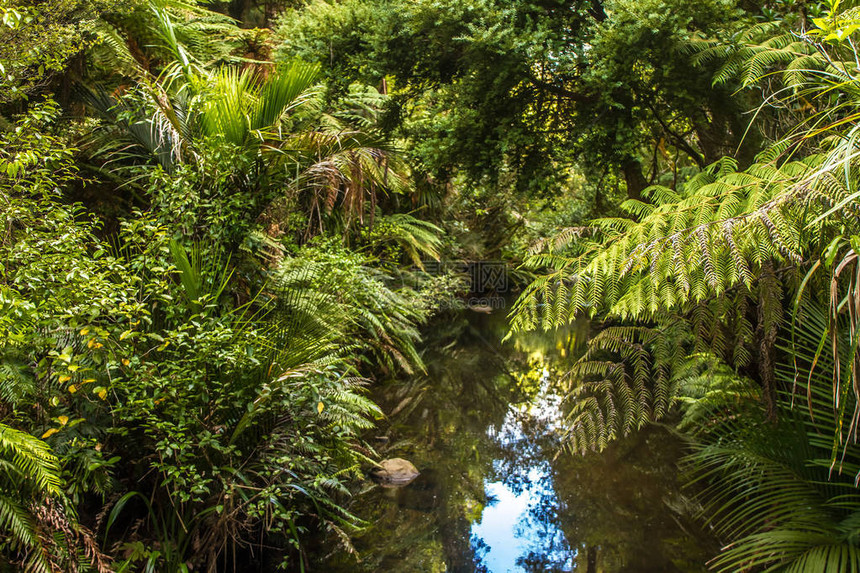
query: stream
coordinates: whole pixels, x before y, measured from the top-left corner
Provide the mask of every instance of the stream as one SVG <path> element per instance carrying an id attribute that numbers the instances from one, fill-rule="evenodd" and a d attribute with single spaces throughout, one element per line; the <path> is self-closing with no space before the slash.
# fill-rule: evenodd
<path id="1" fill-rule="evenodd" d="M 693 518 L 695 508 L 678 483 L 677 459 L 684 453 L 682 443 L 662 427 L 647 428 L 597 454 L 582 456 L 559 450 L 562 417 L 559 381 L 590 335 L 587 322 L 556 333 L 530 333 L 501 344 L 506 326 L 503 311 L 487 315 L 466 311 L 437 322 L 427 337 L 427 374 L 378 386 L 373 396 L 387 415 L 371 438 L 381 458 L 402 457 L 414 463 L 422 474 L 406 487 L 382 487 L 368 480 L 351 500 L 348 509 L 368 524 L 353 536 L 355 555 L 338 543 L 318 550 L 311 570 L 333 572 L 446 572 L 457 573 L 558 572 L 575 571 L 588 573 L 699 572 L 718 549 Z"/>

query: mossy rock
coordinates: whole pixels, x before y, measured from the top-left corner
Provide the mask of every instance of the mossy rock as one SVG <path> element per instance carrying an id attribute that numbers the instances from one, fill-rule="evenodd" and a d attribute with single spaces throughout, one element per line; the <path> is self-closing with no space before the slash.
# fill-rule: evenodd
<path id="1" fill-rule="evenodd" d="M 371 478 L 378 483 L 387 487 L 395 487 L 404 486 L 412 482 L 420 473 L 412 463 L 402 458 L 392 458 L 381 461 L 378 466 L 370 471 Z"/>

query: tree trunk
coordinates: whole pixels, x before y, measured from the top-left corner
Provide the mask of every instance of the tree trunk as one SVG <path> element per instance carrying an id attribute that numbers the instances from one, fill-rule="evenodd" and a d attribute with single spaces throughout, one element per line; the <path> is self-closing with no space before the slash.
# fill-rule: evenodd
<path id="1" fill-rule="evenodd" d="M 762 384 L 762 397 L 769 420 L 775 421 L 777 417 L 776 383 L 774 370 L 775 346 L 777 338 L 779 324 L 782 318 L 782 311 L 781 307 L 782 293 L 781 284 L 774 270 L 773 263 L 769 261 L 762 265 L 762 271 L 758 283 L 758 323 L 755 335 L 759 343 L 757 362 L 759 376 Z"/>
<path id="2" fill-rule="evenodd" d="M 586 573 L 597 573 L 597 550 L 595 547 L 589 546 L 586 553 Z"/>
<path id="3" fill-rule="evenodd" d="M 604 8 L 602 0 L 592 0 L 590 9 L 588 9 L 589 14 L 593 17 L 599 22 L 603 22 L 607 19 L 607 15 Z"/>
<path id="4" fill-rule="evenodd" d="M 229 16 L 236 20 L 241 24 L 244 23 L 246 14 L 249 8 L 250 8 L 251 0 L 231 0 L 229 7 Z"/>
<path id="5" fill-rule="evenodd" d="M 637 159 L 631 159 L 622 166 L 622 169 L 627 189 L 627 196 L 631 199 L 642 200 L 642 191 L 648 186 L 648 182 L 642 172 L 641 162 Z"/>

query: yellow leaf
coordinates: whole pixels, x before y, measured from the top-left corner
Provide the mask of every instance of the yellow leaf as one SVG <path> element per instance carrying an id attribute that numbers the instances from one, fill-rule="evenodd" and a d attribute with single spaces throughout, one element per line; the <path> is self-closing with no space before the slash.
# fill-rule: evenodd
<path id="1" fill-rule="evenodd" d="M 103 389 L 97 393 L 100 399 L 105 400 L 107 396 L 107 390 L 105 389 Z"/>
<path id="2" fill-rule="evenodd" d="M 81 384 L 92 383 L 96 381 L 96 379 L 90 378 L 88 379 L 84 379 Z"/>
<path id="3" fill-rule="evenodd" d="M 317 405 L 317 410 L 320 415 L 322 413 L 324 409 L 324 405 L 322 401 L 319 401 Z"/>
<path id="4" fill-rule="evenodd" d="M 128 366 L 130 363 L 131 362 L 127 359 L 123 358 L 121 361 L 124 366 Z"/>
<path id="5" fill-rule="evenodd" d="M 88 348 L 92 348 L 95 342 L 95 339 L 90 339 L 87 344 Z"/>
<path id="6" fill-rule="evenodd" d="M 59 377 L 59 382 L 62 383 L 66 382 L 72 379 L 71 378 L 71 377 L 67 375 L 64 375 Z"/>
<path id="7" fill-rule="evenodd" d="M 54 434 L 59 432 L 59 430 L 55 428 L 52 428 L 48 430 L 40 437 L 43 439 L 45 439 L 49 437 Z"/>
<path id="8" fill-rule="evenodd" d="M 85 328 L 80 331 L 80 335 L 84 336 L 88 334 L 90 330 L 88 329 L 90 328 Z"/>
<path id="9" fill-rule="evenodd" d="M 62 426 L 64 426 L 68 423 L 69 417 L 64 415 L 60 415 L 57 419 Z"/>
<path id="10" fill-rule="evenodd" d="M 73 385 L 69 385 L 68 390 L 71 393 L 75 393 L 77 390 L 78 389 L 76 385 L 72 384 Z"/>
<path id="11" fill-rule="evenodd" d="M 96 349 L 104 347 L 103 346 L 103 344 L 97 342 L 92 345 L 92 348 Z"/>

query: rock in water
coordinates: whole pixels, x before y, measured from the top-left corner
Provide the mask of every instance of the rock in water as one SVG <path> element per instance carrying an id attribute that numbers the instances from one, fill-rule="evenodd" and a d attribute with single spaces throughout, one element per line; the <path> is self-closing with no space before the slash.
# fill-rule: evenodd
<path id="1" fill-rule="evenodd" d="M 380 484 L 387 487 L 395 487 L 404 486 L 412 482 L 420 473 L 412 463 L 402 458 L 392 458 L 381 461 L 377 467 L 371 470 L 371 477 Z"/>

